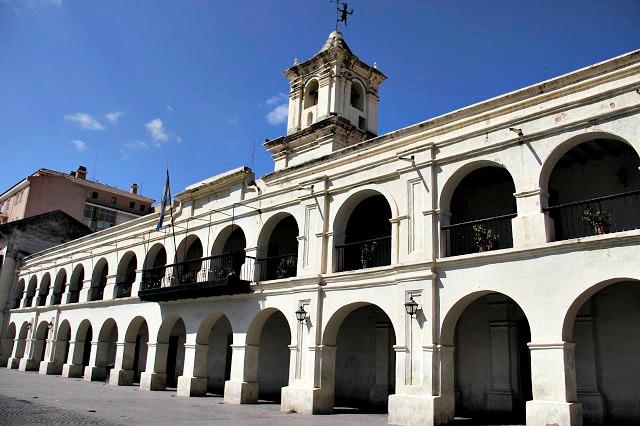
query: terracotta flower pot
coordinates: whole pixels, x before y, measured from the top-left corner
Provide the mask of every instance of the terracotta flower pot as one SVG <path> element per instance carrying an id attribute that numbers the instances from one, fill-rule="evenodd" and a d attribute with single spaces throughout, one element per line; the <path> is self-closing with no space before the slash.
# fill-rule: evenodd
<path id="1" fill-rule="evenodd" d="M 609 226 L 607 225 L 600 225 L 602 226 L 597 226 L 594 228 L 596 235 L 601 235 L 610 233 L 609 232 Z"/>
<path id="2" fill-rule="evenodd" d="M 493 247 L 493 242 L 489 241 L 481 243 L 480 243 L 478 247 L 480 253 L 481 252 L 490 251 Z"/>

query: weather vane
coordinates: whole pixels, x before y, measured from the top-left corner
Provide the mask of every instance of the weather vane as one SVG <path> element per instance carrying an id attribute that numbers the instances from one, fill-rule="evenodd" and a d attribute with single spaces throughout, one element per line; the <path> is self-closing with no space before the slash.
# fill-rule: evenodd
<path id="1" fill-rule="evenodd" d="M 330 0 L 330 3 L 336 3 L 336 30 L 338 29 L 338 25 L 341 21 L 347 27 L 348 16 L 353 14 L 353 9 L 349 10 L 347 2 L 342 2 L 339 0 Z"/>

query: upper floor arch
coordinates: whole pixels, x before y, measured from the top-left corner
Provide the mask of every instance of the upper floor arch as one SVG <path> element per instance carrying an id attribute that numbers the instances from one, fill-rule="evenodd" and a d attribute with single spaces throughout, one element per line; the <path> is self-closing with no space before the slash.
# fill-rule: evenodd
<path id="1" fill-rule="evenodd" d="M 298 244 L 299 228 L 297 220 L 291 213 L 285 212 L 278 212 L 273 215 L 263 224 L 258 238 L 257 253 L 258 260 L 256 267 L 257 281 L 294 277 L 297 273 L 298 253 Z"/>
<path id="2" fill-rule="evenodd" d="M 107 284 L 109 269 L 108 261 L 103 257 L 95 264 L 92 275 L 91 282 L 91 286 L 89 294 L 89 301 L 93 301 L 102 300 L 104 296 L 104 290 Z"/>

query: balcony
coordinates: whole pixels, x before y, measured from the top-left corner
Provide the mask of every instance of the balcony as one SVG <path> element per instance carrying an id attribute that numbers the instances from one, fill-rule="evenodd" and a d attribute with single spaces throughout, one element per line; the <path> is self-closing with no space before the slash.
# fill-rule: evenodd
<path id="1" fill-rule="evenodd" d="M 272 256 L 259 259 L 255 262 L 258 269 L 258 281 L 264 281 L 294 277 L 297 275 L 297 254 L 284 255 Z"/>
<path id="2" fill-rule="evenodd" d="M 589 199 L 587 200 L 562 204 L 543 209 L 554 222 L 555 234 L 555 240 L 557 241 L 608 233 L 640 229 L 640 189 L 627 192 Z"/>
<path id="3" fill-rule="evenodd" d="M 446 249 L 447 256 L 454 256 L 479 252 L 513 247 L 513 243 L 511 219 L 517 216 L 517 214 L 507 214 L 499 216 L 449 225 L 442 226 L 444 245 Z"/>
<path id="4" fill-rule="evenodd" d="M 363 269 L 390 265 L 391 257 L 391 236 L 384 237 L 349 243 L 336 246 L 336 271 L 338 272 Z"/>
<path id="5" fill-rule="evenodd" d="M 182 299 L 246 293 L 250 291 L 249 284 L 253 278 L 254 258 L 246 256 L 244 252 L 237 252 L 196 259 L 143 270 L 141 286 L 138 294 L 141 300 L 152 301 L 165 301 Z"/>
<path id="6" fill-rule="evenodd" d="M 117 292 L 116 293 L 116 297 L 119 298 L 130 297 L 132 292 L 132 283 L 130 282 L 123 282 L 119 283 L 116 283 Z"/>

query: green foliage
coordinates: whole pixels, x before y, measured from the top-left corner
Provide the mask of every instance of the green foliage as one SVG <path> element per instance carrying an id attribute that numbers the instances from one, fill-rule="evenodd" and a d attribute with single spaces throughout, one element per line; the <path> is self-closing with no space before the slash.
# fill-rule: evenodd
<path id="1" fill-rule="evenodd" d="M 278 279 L 290 277 L 295 276 L 297 265 L 297 260 L 296 256 L 285 256 L 280 259 L 277 265 L 276 274 Z"/>
<path id="2" fill-rule="evenodd" d="M 478 248 L 482 251 L 486 250 L 490 250 L 493 246 L 498 240 L 500 236 L 491 228 L 481 224 L 476 224 L 478 225 L 473 225 L 473 236 L 474 242 Z"/>
<path id="3" fill-rule="evenodd" d="M 361 250 L 361 261 L 363 264 L 372 262 L 374 258 L 377 247 L 377 241 L 370 241 L 372 242 L 367 242 L 362 245 Z"/>
<path id="4" fill-rule="evenodd" d="M 582 216 L 583 220 L 595 229 L 598 228 L 608 228 L 611 222 L 611 217 L 609 213 L 605 210 L 597 210 L 588 206 L 583 212 Z"/>

